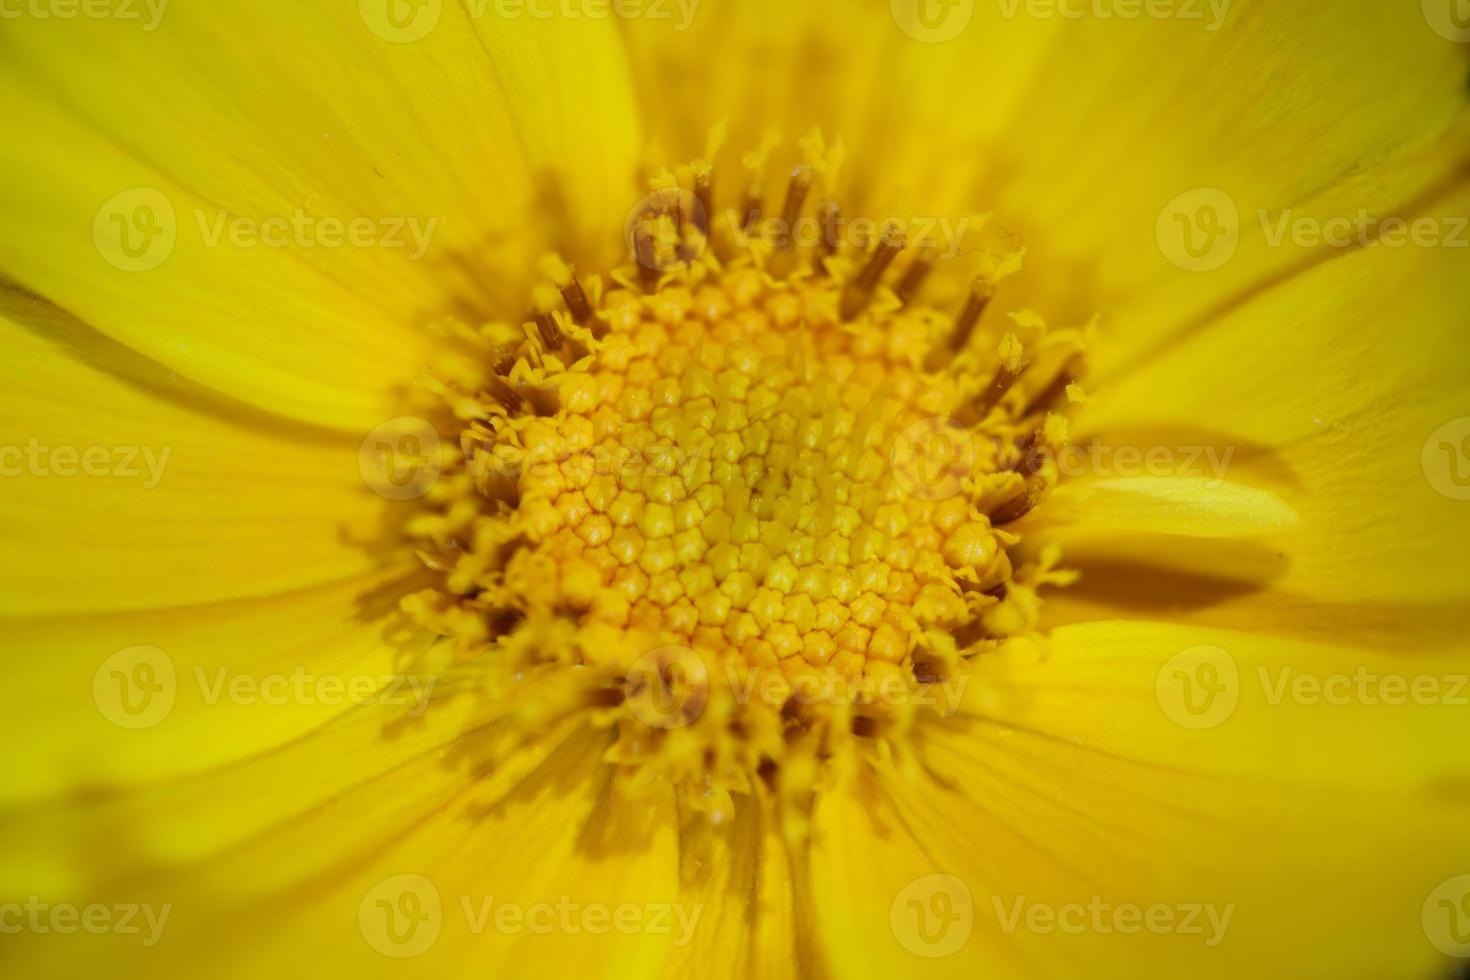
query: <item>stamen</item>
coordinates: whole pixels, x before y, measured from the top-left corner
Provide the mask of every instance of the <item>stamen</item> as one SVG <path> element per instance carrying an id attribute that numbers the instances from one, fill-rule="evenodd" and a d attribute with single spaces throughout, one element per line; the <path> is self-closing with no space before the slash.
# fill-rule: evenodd
<path id="1" fill-rule="evenodd" d="M 866 265 L 854 279 L 848 283 L 843 293 L 840 310 L 843 320 L 851 320 L 864 310 L 871 300 L 873 293 L 885 272 L 905 246 L 905 237 L 897 225 L 890 223 L 885 228 Z"/>

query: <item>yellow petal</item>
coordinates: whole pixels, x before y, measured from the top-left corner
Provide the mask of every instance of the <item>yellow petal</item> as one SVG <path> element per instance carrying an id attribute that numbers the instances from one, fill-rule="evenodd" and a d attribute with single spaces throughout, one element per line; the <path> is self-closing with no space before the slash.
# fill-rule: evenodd
<path id="1" fill-rule="evenodd" d="M 8 317 L 0 314 L 0 425 L 6 506 L 0 514 L 0 554 L 3 566 L 0 613 L 32 615 L 160 608 L 275 594 L 366 575 L 381 559 L 381 526 L 387 501 L 370 490 L 357 463 L 361 438 L 287 423 L 212 394 L 127 351 L 47 306 L 5 295 Z"/>
<path id="2" fill-rule="evenodd" d="M 451 312 L 473 319 L 522 315 L 529 267 L 550 246 L 590 258 L 593 240 L 616 256 L 638 138 L 623 54 L 608 20 L 472 18 L 461 4 L 438 4 L 433 32 L 412 43 L 395 43 L 370 28 L 372 5 L 311 0 L 284 8 L 170 7 L 155 32 L 123 19 L 76 18 L 63 26 L 29 17 L 12 23 L 0 43 L 0 93 L 7 118 L 27 139 L 5 141 L 0 156 L 0 272 L 107 334 L 193 380 L 275 413 L 363 432 L 379 422 L 391 388 L 409 382 L 427 357 L 425 322 Z"/>
<path id="3" fill-rule="evenodd" d="M 961 713 L 947 722 L 920 725 L 914 766 L 877 763 L 866 807 L 846 803 L 850 834 L 821 841 L 814 856 L 814 888 L 839 897 L 827 935 L 846 963 L 916 964 L 962 938 L 954 960 L 1010 958 L 1003 975 L 1237 976 L 1268 961 L 1293 975 L 1432 975 L 1442 959 L 1432 942 L 1444 930 L 1424 913 L 1436 888 L 1464 872 L 1470 853 L 1461 831 L 1470 806 L 1463 753 L 1466 657 L 1418 659 L 1365 654 L 1239 633 L 1139 623 L 1099 623 L 1059 630 L 1046 651 L 1020 643 L 977 663 Z M 937 873 L 957 879 L 973 902 L 973 920 L 954 918 L 956 885 L 928 877 Z M 879 916 L 898 900 L 906 912 L 886 931 Z"/>
<path id="4" fill-rule="evenodd" d="M 1470 557 L 1461 543 L 1470 535 L 1470 496 L 1461 484 L 1470 468 L 1464 440 L 1470 429 L 1464 396 L 1470 376 L 1463 350 L 1463 312 L 1470 300 L 1463 249 L 1377 246 L 1350 250 L 1275 288 L 1178 344 L 1135 363 L 1129 371 L 1097 389 L 1081 418 L 1080 444 L 1096 439 L 1142 453 L 1161 448 L 1177 459 L 1206 450 L 1227 464 L 1216 477 L 1269 489 L 1300 518 L 1290 525 L 1261 529 L 1260 543 L 1278 560 L 1269 583 L 1240 578 L 1236 595 L 1186 612 L 1217 626 L 1248 621 L 1255 628 L 1375 645 L 1402 645 L 1404 621 L 1434 628 L 1415 632 L 1415 642 L 1458 643 Z M 1446 230 L 1470 211 L 1470 189 L 1461 188 L 1421 214 Z M 1204 477 L 1203 455 L 1194 475 Z"/>

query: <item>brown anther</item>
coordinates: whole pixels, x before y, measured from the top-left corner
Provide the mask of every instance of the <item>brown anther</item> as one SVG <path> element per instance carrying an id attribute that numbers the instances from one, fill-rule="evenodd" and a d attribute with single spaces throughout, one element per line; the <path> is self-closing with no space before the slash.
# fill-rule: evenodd
<path id="1" fill-rule="evenodd" d="M 845 285 L 840 304 L 840 313 L 843 319 L 851 319 L 863 310 L 871 300 L 873 293 L 885 272 L 905 246 L 905 238 L 901 230 L 894 224 L 888 224 L 871 254 L 868 262 L 856 277 Z"/>
<path id="2" fill-rule="evenodd" d="M 807 196 L 812 186 L 813 180 L 811 169 L 806 166 L 798 166 L 793 170 L 788 187 L 786 199 L 782 214 L 783 230 L 782 247 L 789 247 L 794 239 L 794 230 Z"/>
<path id="3" fill-rule="evenodd" d="M 956 318 L 948 340 L 949 350 L 959 352 L 966 344 L 993 296 L 993 288 L 989 282 L 982 278 L 977 278 L 971 284 L 969 295 L 961 312 Z"/>
<path id="4" fill-rule="evenodd" d="M 1023 477 L 1029 477 L 1037 472 L 1045 461 L 1047 454 L 1043 431 L 1038 429 L 1017 444 L 1017 459 L 1010 468 Z"/>
<path id="5" fill-rule="evenodd" d="M 817 208 L 817 219 L 821 234 L 821 239 L 813 265 L 818 272 L 824 272 L 823 260 L 836 254 L 841 246 L 841 208 L 837 201 L 829 198 L 822 201 Z"/>
<path id="6" fill-rule="evenodd" d="M 583 326 L 593 313 L 580 283 L 572 274 L 566 283 L 559 286 L 563 298 L 574 321 Z"/>
<path id="7" fill-rule="evenodd" d="M 982 415 L 995 407 L 1011 388 L 1027 367 L 1027 362 L 1021 360 L 1013 367 L 1004 363 L 1000 365 L 987 388 L 976 400 L 977 408 Z"/>
<path id="8" fill-rule="evenodd" d="M 743 204 L 744 216 L 742 228 L 747 235 L 752 234 L 760 221 L 762 213 L 762 192 L 758 182 L 752 177 L 752 182 L 746 192 Z"/>
<path id="9" fill-rule="evenodd" d="M 554 317 L 550 312 L 538 311 L 532 315 L 544 349 L 548 352 L 560 352 L 565 339 L 555 321 Z"/>
<path id="10" fill-rule="evenodd" d="M 933 268 L 933 263 L 926 254 L 920 254 L 908 267 L 895 290 L 896 294 L 905 305 L 911 303 Z"/>
<path id="11" fill-rule="evenodd" d="M 697 204 L 696 213 L 692 216 L 694 224 L 702 234 L 708 235 L 714 212 L 714 169 L 710 167 L 696 171 L 694 181 L 694 197 Z"/>
<path id="12" fill-rule="evenodd" d="M 1066 389 L 1077 380 L 1077 364 L 1069 362 L 1046 387 L 1035 395 L 1026 407 L 1024 414 L 1028 415 L 1037 411 L 1048 410 L 1061 405 L 1066 397 Z"/>
<path id="13" fill-rule="evenodd" d="M 496 400 L 509 412 L 518 412 L 523 403 L 523 397 L 504 380 L 498 377 L 490 377 L 486 387 L 486 393 Z"/>
<path id="14" fill-rule="evenodd" d="M 1031 511 L 1039 501 L 1044 489 L 1040 480 L 1029 484 L 1023 492 L 991 512 L 990 517 L 993 526 L 999 526 L 1016 521 Z"/>

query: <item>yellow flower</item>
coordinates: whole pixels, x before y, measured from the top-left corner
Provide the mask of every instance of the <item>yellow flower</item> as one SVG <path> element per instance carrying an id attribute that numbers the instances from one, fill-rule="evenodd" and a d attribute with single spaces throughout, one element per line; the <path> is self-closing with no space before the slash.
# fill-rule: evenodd
<path id="1" fill-rule="evenodd" d="M 0 945 L 16 975 L 910 976 L 1436 976 L 1470 953 L 1470 655 L 1462 632 L 1470 561 L 1470 368 L 1464 350 L 1470 203 L 1466 40 L 1451 4 L 1016 2 L 314 0 L 274 5 L 1 3 L 0 86 L 10 136 L 0 150 L 0 275 L 6 774 L 0 789 Z"/>

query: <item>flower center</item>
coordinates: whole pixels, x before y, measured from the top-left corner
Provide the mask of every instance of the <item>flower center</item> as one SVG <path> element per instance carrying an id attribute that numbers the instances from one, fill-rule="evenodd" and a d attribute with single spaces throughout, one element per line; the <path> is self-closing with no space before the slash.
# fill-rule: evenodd
<path id="1" fill-rule="evenodd" d="M 870 243 L 798 242 L 761 231 L 758 212 L 711 218 L 710 168 L 695 165 L 692 193 L 665 179 L 629 226 L 637 266 L 583 281 L 554 259 L 524 328 L 488 327 L 479 353 L 436 382 L 464 424 L 457 452 L 411 530 L 443 584 L 406 602 L 410 611 L 485 662 L 496 698 L 535 703 L 539 723 L 581 711 L 619 731 L 610 759 L 636 772 L 673 777 L 718 817 L 754 776 L 772 785 L 847 748 L 900 737 L 919 711 L 953 712 L 963 691 L 963 662 L 1035 627 L 1038 585 L 1063 580 L 1050 553 L 1023 560 L 1010 525 L 1029 513 L 1056 479 L 1050 453 L 1066 436 L 1055 410 L 1080 394 L 1071 382 L 1080 345 L 1021 314 L 1007 331 L 977 331 L 995 286 L 988 278 L 974 280 L 954 314 L 916 302 L 931 263 L 891 223 Z M 796 217 L 812 187 L 812 167 L 793 176 L 783 216 Z"/>

